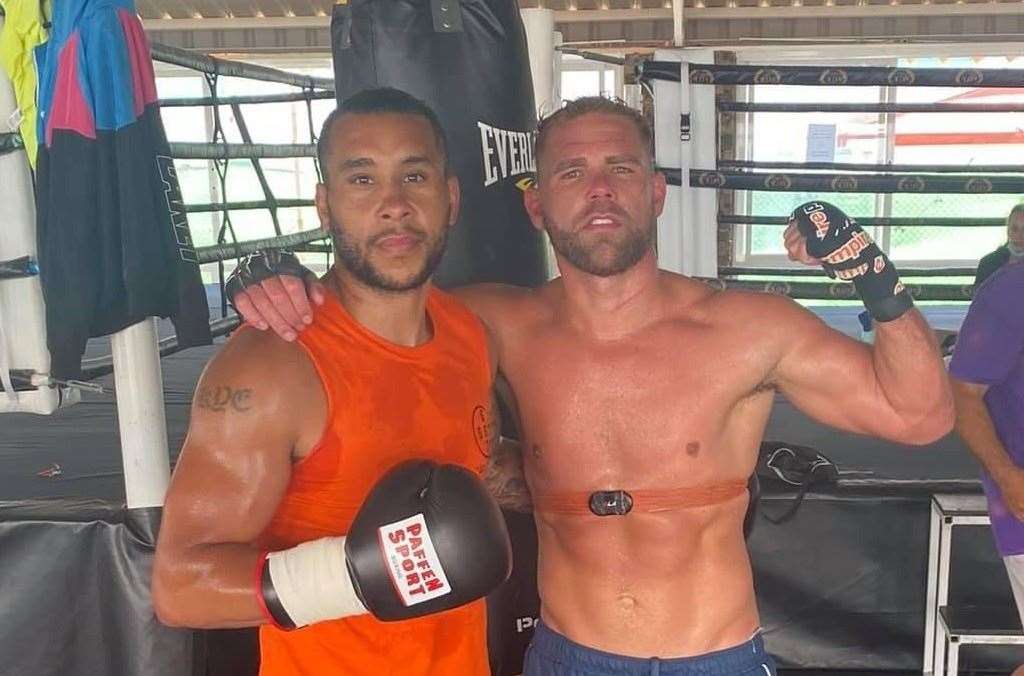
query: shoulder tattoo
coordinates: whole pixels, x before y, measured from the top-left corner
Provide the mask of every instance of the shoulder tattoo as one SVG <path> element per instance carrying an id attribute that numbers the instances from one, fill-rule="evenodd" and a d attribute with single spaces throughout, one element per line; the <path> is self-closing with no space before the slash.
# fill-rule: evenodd
<path id="1" fill-rule="evenodd" d="M 228 411 L 242 413 L 249 411 L 252 406 L 251 400 L 252 388 L 234 388 L 226 386 L 203 386 L 198 389 L 195 396 L 195 403 L 198 408 L 215 412 L 224 412 Z"/>

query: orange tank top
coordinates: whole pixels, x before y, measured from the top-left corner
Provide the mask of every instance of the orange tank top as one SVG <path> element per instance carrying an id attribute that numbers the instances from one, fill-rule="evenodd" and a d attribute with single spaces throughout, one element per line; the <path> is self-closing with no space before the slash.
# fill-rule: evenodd
<path id="1" fill-rule="evenodd" d="M 276 551 L 320 537 L 344 535 L 373 485 L 387 470 L 406 459 L 423 458 L 465 466 L 479 473 L 484 469 L 491 424 L 491 380 L 486 337 L 482 324 L 459 300 L 433 288 L 425 305 L 433 327 L 433 337 L 421 346 L 407 347 L 387 342 L 357 323 L 333 295 L 316 311 L 313 324 L 298 337 L 317 371 L 328 402 L 328 419 L 321 438 L 310 454 L 295 464 L 287 492 L 260 540 L 261 547 Z M 288 632 L 267 624 L 260 627 L 261 675 L 473 676 L 489 674 L 486 638 L 486 614 L 483 600 L 446 612 L 406 621 L 382 622 L 369 615 L 326 621 Z"/>

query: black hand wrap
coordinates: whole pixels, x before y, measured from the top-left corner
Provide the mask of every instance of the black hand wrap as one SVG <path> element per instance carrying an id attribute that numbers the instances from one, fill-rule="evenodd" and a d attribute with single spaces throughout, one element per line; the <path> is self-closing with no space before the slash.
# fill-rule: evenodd
<path id="1" fill-rule="evenodd" d="M 284 250 L 257 251 L 243 258 L 236 269 L 229 275 L 225 283 L 225 291 L 229 302 L 234 309 L 234 299 L 238 293 L 253 285 L 257 284 L 268 278 L 284 275 L 294 276 L 302 279 L 309 272 L 299 261 L 294 253 Z"/>
<path id="2" fill-rule="evenodd" d="M 830 277 L 853 282 L 858 294 L 874 320 L 884 322 L 897 319 L 913 306 L 912 297 L 903 285 L 893 264 L 861 227 L 837 207 L 826 202 L 812 201 L 797 207 L 790 216 L 790 222 L 795 224 L 806 240 L 807 251 L 812 256 L 821 260 L 823 267 Z"/>

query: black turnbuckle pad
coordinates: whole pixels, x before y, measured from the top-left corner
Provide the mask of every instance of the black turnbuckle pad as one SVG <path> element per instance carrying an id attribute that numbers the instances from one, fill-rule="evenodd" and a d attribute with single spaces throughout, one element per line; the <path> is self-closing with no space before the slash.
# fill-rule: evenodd
<path id="1" fill-rule="evenodd" d="M 633 506 L 633 500 L 631 495 L 627 491 L 621 490 L 614 490 L 610 491 L 596 491 L 590 495 L 589 506 L 592 513 L 598 516 L 621 516 L 630 512 Z"/>

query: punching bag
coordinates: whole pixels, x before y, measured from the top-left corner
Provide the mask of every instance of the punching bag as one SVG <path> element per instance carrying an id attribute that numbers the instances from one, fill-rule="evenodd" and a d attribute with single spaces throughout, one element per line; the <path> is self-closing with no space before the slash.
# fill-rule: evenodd
<path id="1" fill-rule="evenodd" d="M 447 250 L 434 279 L 439 286 L 448 287 L 477 282 L 499 282 L 536 287 L 547 279 L 542 236 L 531 225 L 522 202 L 522 191 L 534 171 L 532 135 L 537 125 L 525 34 L 517 3 L 513 0 L 352 0 L 334 6 L 331 25 L 336 94 L 339 102 L 360 90 L 385 85 L 406 91 L 430 105 L 438 115 L 448 137 L 450 164 L 462 183 L 462 206 L 459 219 L 449 236 Z"/>

